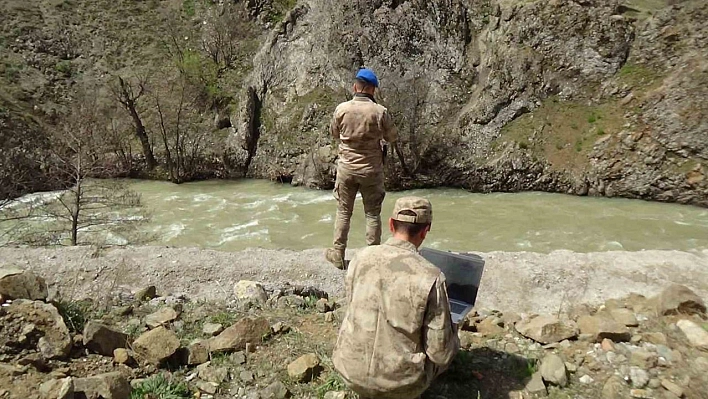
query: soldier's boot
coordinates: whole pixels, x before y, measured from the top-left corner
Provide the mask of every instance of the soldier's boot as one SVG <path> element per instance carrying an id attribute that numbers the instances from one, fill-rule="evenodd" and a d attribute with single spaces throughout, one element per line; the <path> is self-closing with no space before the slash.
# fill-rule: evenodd
<path id="1" fill-rule="evenodd" d="M 337 268 L 341 270 L 346 270 L 346 263 L 344 257 L 344 251 L 333 248 L 329 248 L 325 250 L 325 256 L 326 260 L 333 264 Z"/>

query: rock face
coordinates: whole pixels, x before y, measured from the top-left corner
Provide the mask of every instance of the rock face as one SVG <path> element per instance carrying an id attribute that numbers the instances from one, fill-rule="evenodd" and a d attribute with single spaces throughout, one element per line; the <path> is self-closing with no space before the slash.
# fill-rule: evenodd
<path id="1" fill-rule="evenodd" d="M 21 299 L 13 302 L 7 309 L 9 316 L 19 321 L 22 326 L 15 334 L 11 332 L 0 339 L 0 343 L 5 339 L 13 340 L 25 336 L 24 343 L 19 346 L 30 347 L 36 346 L 45 359 L 56 359 L 68 356 L 72 346 L 72 341 L 67 327 L 57 310 L 53 305 L 41 302 Z"/>
<path id="2" fill-rule="evenodd" d="M 706 307 L 701 298 L 687 287 L 679 285 L 672 285 L 661 293 L 661 294 L 653 299 L 657 313 L 661 315 L 682 314 L 706 314 Z"/>
<path id="3" fill-rule="evenodd" d="M 288 371 L 288 375 L 294 380 L 298 382 L 309 382 L 321 372 L 320 361 L 316 354 L 307 354 L 300 357 L 288 365 L 287 369 Z"/>
<path id="4" fill-rule="evenodd" d="M 163 327 L 158 327 L 143 334 L 133 342 L 132 347 L 138 360 L 151 364 L 158 365 L 174 355 L 180 346 L 180 342 L 176 335 L 171 331 Z"/>
<path id="5" fill-rule="evenodd" d="M 48 294 L 46 284 L 44 279 L 29 271 L 13 267 L 0 267 L 0 297 L 7 299 L 18 299 L 41 300 L 46 300 Z"/>
<path id="6" fill-rule="evenodd" d="M 119 372 L 112 372 L 89 377 L 75 379 L 75 392 L 82 395 L 87 399 L 127 399 L 130 397 L 131 387 L 127 379 Z"/>
<path id="7" fill-rule="evenodd" d="M 270 333 L 270 325 L 266 319 L 262 318 L 258 318 L 254 319 L 244 318 L 222 332 L 219 335 L 208 340 L 206 342 L 211 352 L 234 351 L 245 349 L 247 343 L 256 344 L 261 342 L 264 336 Z"/>
<path id="8" fill-rule="evenodd" d="M 96 353 L 106 356 L 112 356 L 117 348 L 126 348 L 129 339 L 128 335 L 114 330 L 107 326 L 97 321 L 89 321 L 85 326 L 83 334 L 83 343 L 86 348 Z"/>
<path id="9" fill-rule="evenodd" d="M 629 341 L 631 337 L 630 332 L 625 325 L 619 323 L 613 319 L 602 315 L 596 315 L 594 316 L 583 316 L 578 319 L 578 324 L 581 334 L 587 334 L 596 342 L 600 342 L 606 338 L 616 342 Z"/>
<path id="10" fill-rule="evenodd" d="M 578 330 L 574 322 L 570 321 L 561 321 L 557 318 L 552 316 L 545 315 L 535 317 L 527 321 L 518 322 L 515 326 L 517 331 L 521 334 L 538 342 L 546 344 L 554 343 L 577 336 Z"/>

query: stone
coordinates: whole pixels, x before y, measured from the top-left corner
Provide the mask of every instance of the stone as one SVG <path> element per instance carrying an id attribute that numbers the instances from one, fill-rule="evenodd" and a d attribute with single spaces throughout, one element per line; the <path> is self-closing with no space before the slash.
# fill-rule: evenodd
<path id="1" fill-rule="evenodd" d="M 643 349 L 639 349 L 632 352 L 630 360 L 630 364 L 646 370 L 650 369 L 656 366 L 658 358 L 656 354 Z"/>
<path id="2" fill-rule="evenodd" d="M 306 383 L 318 376 L 321 370 L 320 361 L 316 354 L 311 353 L 302 356 L 290 363 L 287 367 L 288 374 L 290 378 L 297 382 Z"/>
<path id="3" fill-rule="evenodd" d="M 631 337 L 630 331 L 624 325 L 617 322 L 613 319 L 602 315 L 598 315 L 594 316 L 581 316 L 577 321 L 581 334 L 591 334 L 593 342 L 600 342 L 606 338 L 616 342 L 629 341 Z"/>
<path id="4" fill-rule="evenodd" d="M 83 343 L 84 347 L 95 353 L 105 356 L 113 356 L 115 350 L 119 348 L 126 348 L 129 339 L 129 335 L 117 331 L 95 320 L 90 320 L 85 326 L 83 332 Z"/>
<path id="5" fill-rule="evenodd" d="M 131 360 L 130 354 L 129 353 L 127 349 L 123 348 L 116 348 L 113 353 L 114 362 L 118 364 L 128 364 Z"/>
<path id="6" fill-rule="evenodd" d="M 526 384 L 524 390 L 533 397 L 545 397 L 548 393 L 545 385 L 540 371 L 535 372 L 531 378 Z"/>
<path id="7" fill-rule="evenodd" d="M 612 340 L 606 338 L 602 340 L 601 345 L 602 350 L 606 352 L 614 351 L 614 347 L 613 342 Z"/>
<path id="8" fill-rule="evenodd" d="M 212 395 L 216 394 L 217 393 L 219 384 L 211 382 L 201 381 L 196 381 L 195 385 L 199 391 Z"/>
<path id="9" fill-rule="evenodd" d="M 131 391 L 131 386 L 127 379 L 119 372 L 109 372 L 111 373 L 100 374 L 95 376 L 84 378 L 78 378 L 74 380 L 75 393 L 81 393 L 88 399 L 128 399 Z"/>
<path id="10" fill-rule="evenodd" d="M 477 324 L 476 328 L 478 332 L 484 335 L 491 335 L 489 336 L 498 335 L 504 333 L 504 328 L 499 326 L 499 322 L 501 322 L 501 320 L 494 317 L 487 317 Z"/>
<path id="11" fill-rule="evenodd" d="M 205 323 L 202 328 L 203 335 L 204 334 L 208 336 L 213 336 L 217 335 L 223 331 L 224 329 L 223 325 L 218 323 Z"/>
<path id="12" fill-rule="evenodd" d="M 665 345 L 667 344 L 667 340 L 665 334 L 658 332 L 654 332 L 650 333 L 644 333 L 644 337 L 645 341 L 656 345 Z"/>
<path id="13" fill-rule="evenodd" d="M 505 346 L 504 349 L 506 352 L 514 354 L 520 352 L 519 348 L 516 344 L 512 342 L 508 342 Z"/>
<path id="14" fill-rule="evenodd" d="M 18 268 L 9 266 L 0 267 L 0 296 L 4 300 L 0 303 L 10 300 L 16 299 L 39 300 L 43 301 L 47 299 L 48 293 L 47 286 L 45 280 L 32 272 Z"/>
<path id="15" fill-rule="evenodd" d="M 289 308 L 305 308 L 305 301 L 302 297 L 294 295 L 287 295 L 277 299 L 277 307 L 282 309 Z"/>
<path id="16" fill-rule="evenodd" d="M 292 396 L 290 392 L 284 384 L 280 381 L 276 380 L 261 391 L 260 395 L 262 399 L 286 399 Z"/>
<path id="17" fill-rule="evenodd" d="M 650 391 L 642 389 L 631 389 L 630 392 L 630 397 L 634 398 L 643 399 L 652 399 L 653 397 Z"/>
<path id="18" fill-rule="evenodd" d="M 202 380 L 208 382 L 212 382 L 220 384 L 227 380 L 228 374 L 228 369 L 225 367 L 215 367 L 210 364 L 205 363 L 197 367 L 198 377 Z"/>
<path id="19" fill-rule="evenodd" d="M 267 336 L 271 330 L 270 325 L 265 318 L 245 318 L 240 320 L 233 325 L 226 329 L 217 336 L 206 341 L 210 352 L 218 352 L 244 350 L 247 344 L 257 344 L 262 342 L 263 337 Z"/>
<path id="20" fill-rule="evenodd" d="M 586 384 L 590 384 L 594 382 L 594 379 L 588 375 L 583 375 L 579 380 L 581 383 Z"/>
<path id="21" fill-rule="evenodd" d="M 628 327 L 637 327 L 639 324 L 635 315 L 631 310 L 622 308 L 614 309 L 610 310 L 610 314 L 615 321 Z"/>
<path id="22" fill-rule="evenodd" d="M 154 365 L 159 365 L 175 354 L 180 346 L 180 342 L 175 333 L 163 327 L 156 328 L 144 333 L 133 342 L 132 346 L 136 357 L 139 361 Z"/>
<path id="23" fill-rule="evenodd" d="M 56 379 L 47 381 L 41 384 L 39 390 L 43 395 L 45 399 L 73 399 L 75 390 L 73 377 L 66 377 L 68 378 Z"/>
<path id="24" fill-rule="evenodd" d="M 686 337 L 690 344 L 694 347 L 705 350 L 708 350 L 708 332 L 695 323 L 689 320 L 681 320 L 676 323 L 677 327 L 681 330 Z"/>
<path id="25" fill-rule="evenodd" d="M 186 347 L 187 358 L 186 363 L 188 365 L 199 365 L 205 363 L 209 360 L 209 354 L 208 347 L 206 343 L 202 341 L 198 342 L 195 342 Z"/>
<path id="26" fill-rule="evenodd" d="M 273 334 L 282 334 L 286 333 L 290 331 L 290 327 L 285 324 L 285 323 L 281 322 L 277 322 L 271 326 L 271 330 Z"/>
<path id="27" fill-rule="evenodd" d="M 152 299 L 157 297 L 157 293 L 156 288 L 154 285 L 150 285 L 140 290 L 135 293 L 135 300 L 141 302 L 146 302 Z"/>
<path id="28" fill-rule="evenodd" d="M 245 383 L 249 383 L 254 381 L 255 377 L 253 372 L 247 370 L 243 371 L 239 374 L 239 376 L 240 380 Z"/>
<path id="29" fill-rule="evenodd" d="M 627 396 L 626 385 L 623 379 L 618 376 L 614 375 L 607 379 L 602 389 L 602 399 L 626 399 Z"/>
<path id="30" fill-rule="evenodd" d="M 325 298 L 321 298 L 315 303 L 315 307 L 317 311 L 321 313 L 325 313 L 329 312 L 333 310 L 328 301 L 329 300 Z"/>
<path id="31" fill-rule="evenodd" d="M 113 309 L 111 313 L 112 313 L 119 317 L 131 315 L 133 313 L 134 309 L 132 305 L 129 305 L 125 306 L 120 306 Z"/>
<path id="32" fill-rule="evenodd" d="M 567 372 L 564 361 L 557 355 L 553 354 L 549 354 L 542 360 L 540 370 L 542 376 L 544 381 L 557 386 L 565 387 L 568 383 Z"/>
<path id="33" fill-rule="evenodd" d="M 630 343 L 637 345 L 643 340 L 643 336 L 639 334 L 635 334 L 631 336 Z"/>
<path id="34" fill-rule="evenodd" d="M 244 351 L 240 351 L 238 352 L 232 353 L 229 357 L 230 361 L 235 364 L 237 365 L 241 365 L 246 363 L 247 361 L 246 355 Z"/>
<path id="35" fill-rule="evenodd" d="M 656 389 L 660 387 L 661 387 L 661 381 L 657 378 L 651 378 L 649 381 L 647 386 L 652 389 Z"/>
<path id="36" fill-rule="evenodd" d="M 346 391 L 329 391 L 324 395 L 324 399 L 346 399 Z"/>
<path id="37" fill-rule="evenodd" d="M 265 304 L 268 299 L 267 293 L 261 283 L 247 280 L 241 280 L 235 284 L 233 291 L 235 296 L 239 300 L 244 301 L 248 301 L 259 304 Z"/>
<path id="38" fill-rule="evenodd" d="M 334 316 L 334 312 L 331 312 L 331 311 L 324 314 L 324 321 L 328 323 L 330 323 L 334 322 L 335 317 Z"/>
<path id="39" fill-rule="evenodd" d="M 660 315 L 668 315 L 685 314 L 690 315 L 694 314 L 705 315 L 706 311 L 706 306 L 700 297 L 687 287 L 680 285 L 672 285 L 656 297 L 653 300 L 656 312 Z"/>
<path id="40" fill-rule="evenodd" d="M 562 321 L 555 317 L 554 316 L 538 316 L 526 321 L 517 322 L 515 325 L 516 330 L 522 335 L 535 341 L 545 344 L 555 343 L 566 339 L 570 339 L 577 336 L 578 330 L 574 322 L 570 321 Z"/>
<path id="41" fill-rule="evenodd" d="M 175 320 L 176 320 L 179 315 L 176 310 L 171 307 L 166 306 L 149 315 L 145 317 L 145 323 L 149 328 L 153 329 L 166 324 Z"/>
<path id="42" fill-rule="evenodd" d="M 675 395 L 680 398 L 684 396 L 684 390 L 680 386 L 673 382 L 667 379 L 661 379 L 661 386 Z"/>
<path id="43" fill-rule="evenodd" d="M 33 329 L 42 332 L 37 334 L 32 334 L 23 345 L 30 346 L 36 345 L 42 356 L 46 359 L 60 359 L 68 356 L 72 346 L 72 340 L 68 329 L 63 319 L 54 306 L 43 302 L 23 299 L 19 299 L 12 302 L 8 307 L 4 308 L 8 313 L 22 318 L 26 325 L 33 324 Z"/>
<path id="44" fill-rule="evenodd" d="M 637 388 L 644 388 L 648 384 L 650 379 L 648 373 L 644 370 L 638 367 L 634 366 L 630 368 L 630 378 L 632 385 L 632 387 Z"/>

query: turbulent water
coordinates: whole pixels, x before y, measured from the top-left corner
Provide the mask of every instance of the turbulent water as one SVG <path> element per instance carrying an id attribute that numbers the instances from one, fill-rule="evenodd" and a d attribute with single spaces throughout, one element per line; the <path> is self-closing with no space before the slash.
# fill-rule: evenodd
<path id="1" fill-rule="evenodd" d="M 683 250 L 708 248 L 708 210 L 695 207 L 620 199 L 577 197 L 545 193 L 475 194 L 453 189 L 433 189 L 388 194 L 384 203 L 383 217 L 388 218 L 395 199 L 405 195 L 419 195 L 430 199 L 434 208 L 434 224 L 426 245 L 440 249 L 482 251 L 523 251 L 548 252 L 559 249 L 587 252 L 616 250 L 669 249 Z M 331 246 L 333 222 L 336 204 L 330 192 L 309 190 L 261 181 L 244 180 L 234 182 L 212 181 L 175 185 L 163 182 L 139 181 L 131 183 L 133 189 L 139 192 L 151 218 L 144 228 L 153 233 L 159 243 L 176 246 L 193 246 L 226 250 L 238 250 L 251 247 L 301 249 Z M 350 247 L 364 246 L 364 222 L 363 209 L 359 198 L 354 214 L 350 236 Z"/>

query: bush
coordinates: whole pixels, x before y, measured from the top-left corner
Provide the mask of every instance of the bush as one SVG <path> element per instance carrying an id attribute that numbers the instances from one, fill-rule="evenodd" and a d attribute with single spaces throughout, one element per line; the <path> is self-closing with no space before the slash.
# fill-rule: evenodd
<path id="1" fill-rule="evenodd" d="M 63 60 L 58 62 L 55 66 L 55 70 L 60 73 L 67 77 L 71 77 L 73 73 L 71 61 L 67 60 Z"/>
<path id="2" fill-rule="evenodd" d="M 173 381 L 160 374 L 147 379 L 134 388 L 130 395 L 130 399 L 144 399 L 148 398 L 153 399 L 184 399 L 191 398 L 191 394 L 186 384 Z"/>
<path id="3" fill-rule="evenodd" d="M 87 301 L 70 301 L 60 300 L 54 303 L 54 304 L 65 323 L 71 332 L 82 333 L 86 322 L 90 319 L 93 311 L 92 304 Z"/>

